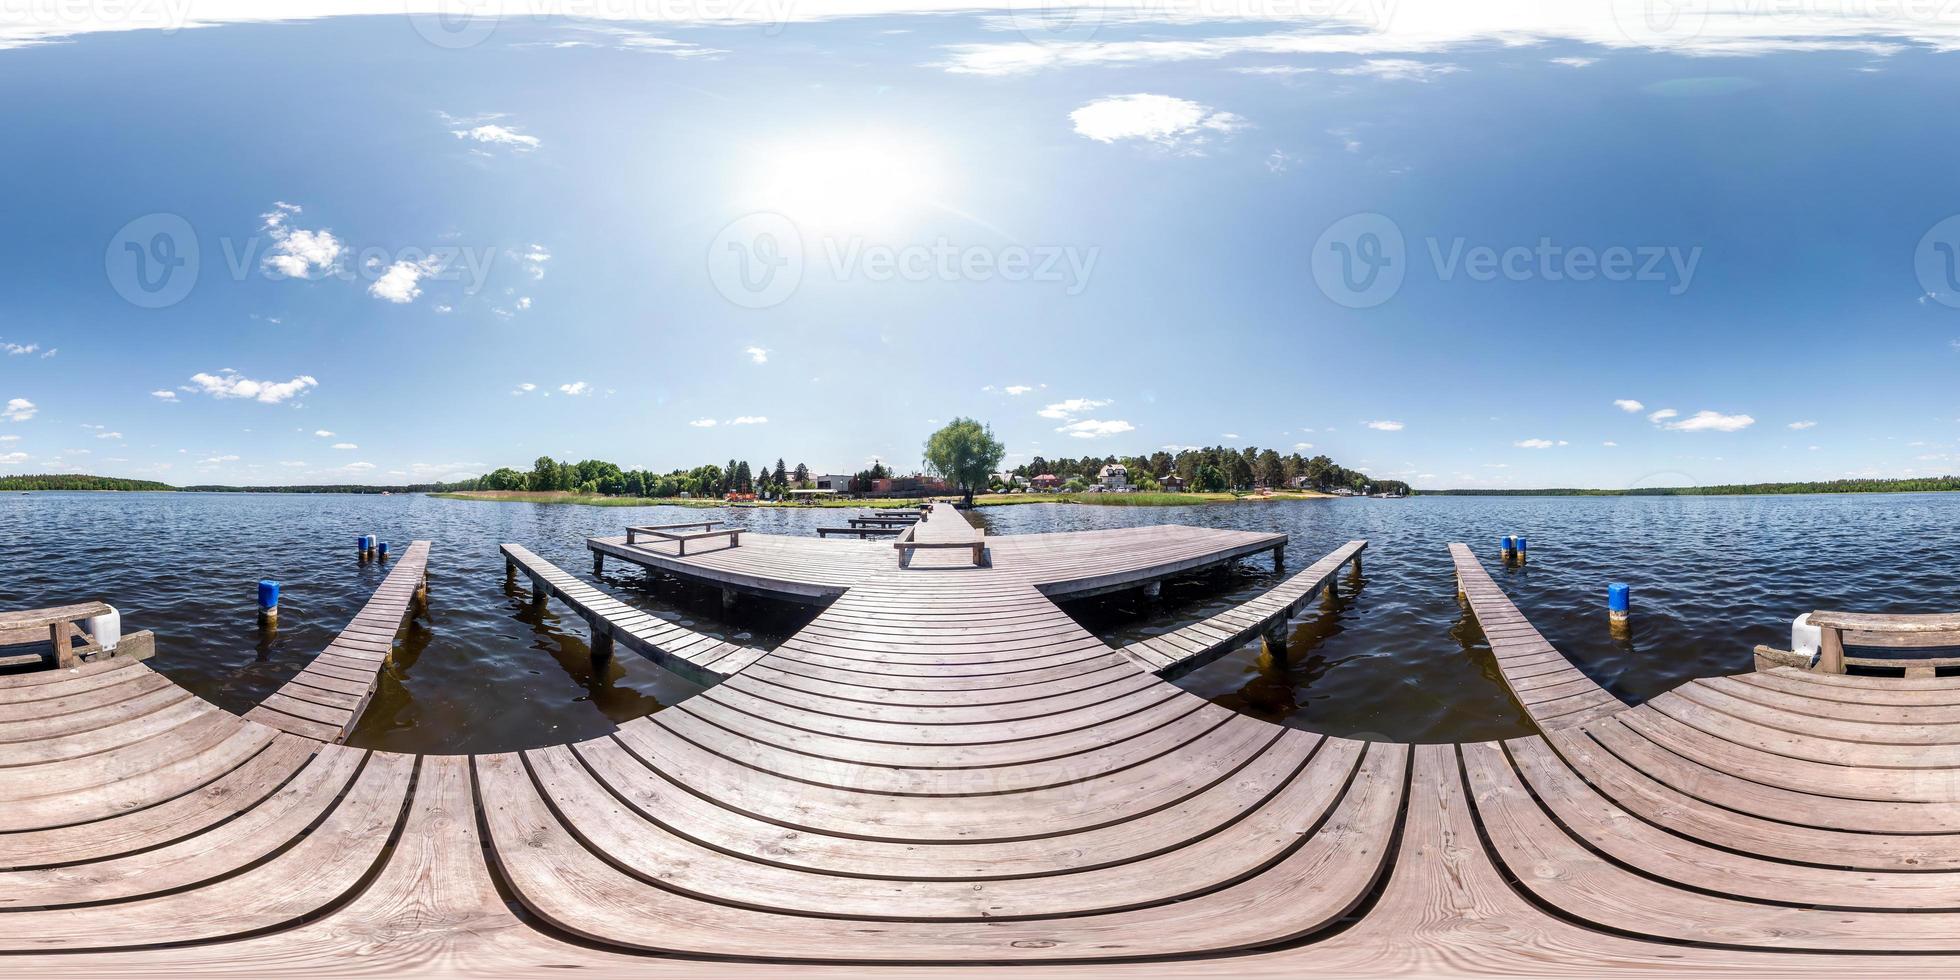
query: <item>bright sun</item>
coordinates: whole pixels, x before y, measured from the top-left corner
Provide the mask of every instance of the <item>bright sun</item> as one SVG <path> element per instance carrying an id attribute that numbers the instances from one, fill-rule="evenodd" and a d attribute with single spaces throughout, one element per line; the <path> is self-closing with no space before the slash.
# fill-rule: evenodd
<path id="1" fill-rule="evenodd" d="M 944 174 L 940 160 L 926 145 L 889 134 L 838 134 L 772 146 L 766 151 L 748 188 L 758 209 L 780 212 L 810 233 L 892 232 L 927 208 L 939 207 Z"/>

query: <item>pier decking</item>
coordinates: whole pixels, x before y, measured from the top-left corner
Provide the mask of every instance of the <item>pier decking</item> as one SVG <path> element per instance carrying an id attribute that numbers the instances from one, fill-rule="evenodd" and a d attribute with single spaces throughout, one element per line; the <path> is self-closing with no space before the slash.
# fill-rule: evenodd
<path id="1" fill-rule="evenodd" d="M 1953 973 L 1960 959 L 1960 680 L 1829 677 L 1788 670 L 1696 681 L 1640 707 L 1545 708 L 1545 733 L 1501 742 L 1416 746 L 1321 736 L 1239 715 L 1175 688 L 1074 624 L 1043 590 L 1123 576 L 1137 582 L 1274 540 L 1163 530 L 1161 536 L 987 537 L 990 564 L 900 568 L 889 542 L 816 542 L 834 562 L 794 574 L 851 580 L 806 629 L 698 696 L 582 743 L 471 757 L 375 753 L 287 733 L 204 706 L 138 663 L 87 664 L 77 671 L 0 678 L 0 953 L 15 971 L 227 975 L 347 973 L 555 975 L 581 968 L 612 975 L 803 974 L 859 977 L 889 967 L 1092 965 L 1100 973 L 1316 976 Z M 1509 646 L 1528 627 L 1472 558 L 1456 554 L 1467 597 Z M 1109 566 L 1054 557 L 1103 555 Z"/>
<path id="2" fill-rule="evenodd" d="M 417 597 L 425 587 L 430 541 L 414 541 L 401 556 L 372 597 L 351 622 L 318 656 L 278 691 L 246 715 L 250 719 L 280 730 L 326 742 L 341 742 L 352 729 L 375 690 L 380 672 L 393 648 L 394 638 L 411 613 Z"/>

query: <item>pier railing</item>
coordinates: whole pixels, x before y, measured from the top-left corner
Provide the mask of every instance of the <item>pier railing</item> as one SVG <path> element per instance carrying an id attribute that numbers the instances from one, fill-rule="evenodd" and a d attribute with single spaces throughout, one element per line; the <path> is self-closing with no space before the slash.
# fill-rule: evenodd
<path id="1" fill-rule="evenodd" d="M 1904 650 L 1935 648 L 1960 648 L 1960 613 L 1916 614 L 1883 614 L 1817 610 L 1809 615 L 1807 624 L 1821 631 L 1817 671 L 1844 674 L 1848 666 L 1863 667 L 1904 668 L 1909 676 L 1930 676 L 1936 668 L 1960 666 L 1960 651 L 1951 656 L 1847 656 L 1846 647 Z"/>

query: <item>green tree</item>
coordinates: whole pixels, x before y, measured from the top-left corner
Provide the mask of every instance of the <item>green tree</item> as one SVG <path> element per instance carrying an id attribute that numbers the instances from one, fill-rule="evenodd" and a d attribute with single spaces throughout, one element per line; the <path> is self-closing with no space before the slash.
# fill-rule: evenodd
<path id="1" fill-rule="evenodd" d="M 971 507 L 975 488 L 984 487 L 988 478 L 998 467 L 1006 452 L 1004 446 L 994 437 L 990 427 L 970 418 L 956 418 L 929 437 L 924 448 L 924 462 L 932 473 L 956 484 L 964 493 L 966 507 Z"/>
<path id="2" fill-rule="evenodd" d="M 534 463 L 534 467 L 529 479 L 530 489 L 548 491 L 560 489 L 560 473 L 558 463 L 548 456 L 540 456 Z"/>

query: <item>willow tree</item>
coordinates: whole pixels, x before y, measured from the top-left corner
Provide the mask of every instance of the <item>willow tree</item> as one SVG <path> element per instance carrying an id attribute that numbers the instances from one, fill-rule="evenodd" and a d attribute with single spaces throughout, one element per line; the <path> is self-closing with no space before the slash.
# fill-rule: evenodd
<path id="1" fill-rule="evenodd" d="M 956 418 L 930 436 L 925 445 L 924 461 L 930 472 L 957 485 L 963 491 L 966 507 L 972 507 L 975 488 L 984 486 L 1005 455 L 1005 448 L 993 435 L 990 427 L 969 418 Z"/>

